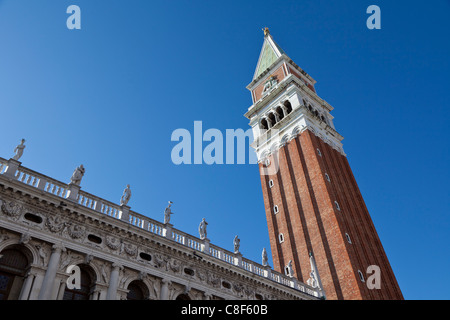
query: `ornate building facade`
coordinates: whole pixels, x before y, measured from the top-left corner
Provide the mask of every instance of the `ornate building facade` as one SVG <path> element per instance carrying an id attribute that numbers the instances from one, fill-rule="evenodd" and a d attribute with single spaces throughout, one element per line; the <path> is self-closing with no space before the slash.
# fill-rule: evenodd
<path id="1" fill-rule="evenodd" d="M 77 167 L 68 184 L 23 167 L 19 161 L 25 147 L 17 147 L 15 156 L 8 160 L 0 158 L 0 300 L 117 300 L 121 299 L 140 300 L 150 299 L 155 300 L 264 300 L 268 299 L 287 300 L 309 300 L 318 299 L 323 295 L 319 290 L 300 282 L 296 278 L 273 271 L 264 261 L 260 264 L 244 258 L 237 247 L 234 253 L 211 244 L 204 229 L 199 238 L 175 229 L 170 222 L 170 203 L 164 213 L 164 224 L 132 211 L 127 204 L 132 192 L 127 185 L 119 205 L 100 198 L 81 190 L 81 181 L 84 174 L 84 166 Z"/>
<path id="2" fill-rule="evenodd" d="M 266 27 L 263 45 L 252 82 L 247 87 L 251 92 L 253 103 L 245 114 L 250 121 L 254 137 L 253 145 L 258 158 L 268 227 L 275 270 L 282 272 L 286 269 L 291 269 L 299 280 L 311 283 L 323 289 L 327 299 L 404 299 L 350 167 L 341 142 L 343 138 L 335 129 L 331 112 L 334 108 L 317 95 L 313 78 L 291 60 L 274 40 Z M 369 288 L 366 283 L 367 271 L 376 270 L 380 276 L 380 288 Z M 311 275 L 310 263 L 304 257 L 308 255 L 314 257 L 320 279 L 316 280 Z"/>

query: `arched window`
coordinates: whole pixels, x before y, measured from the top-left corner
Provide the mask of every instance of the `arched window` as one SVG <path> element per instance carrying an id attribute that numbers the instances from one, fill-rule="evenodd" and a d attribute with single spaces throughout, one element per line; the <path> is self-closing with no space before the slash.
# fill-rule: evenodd
<path id="1" fill-rule="evenodd" d="M 289 114 L 292 110 L 292 106 L 290 102 L 288 101 L 290 100 L 286 100 L 283 104 L 286 108 L 287 114 Z"/>
<path id="2" fill-rule="evenodd" d="M 31 259 L 31 254 L 25 247 L 11 247 L 4 250 L 0 253 L 0 300 L 18 300 L 26 272 L 29 268 Z"/>
<path id="3" fill-rule="evenodd" d="M 260 127 L 262 130 L 267 130 L 268 128 L 268 123 L 266 119 L 267 118 L 263 118 L 260 123 L 261 124 Z"/>
<path id="4" fill-rule="evenodd" d="M 85 265 L 79 265 L 80 269 L 80 289 L 70 289 L 66 287 L 63 297 L 63 300 L 89 300 L 90 296 L 93 291 L 93 288 L 95 284 L 95 274 L 93 270 L 89 266 Z"/>
<path id="5" fill-rule="evenodd" d="M 351 239 L 348 233 L 345 233 L 345 235 L 349 244 L 352 244 Z"/>
<path id="6" fill-rule="evenodd" d="M 283 109 L 280 106 L 275 109 L 277 110 L 275 110 L 278 115 L 280 121 L 281 120 L 284 118 L 284 115 L 285 117 Z"/>
<path id="7" fill-rule="evenodd" d="M 274 114 L 272 113 L 270 113 L 267 118 L 268 118 L 268 121 L 270 121 L 271 125 L 270 127 L 273 127 L 276 123 L 276 119 Z"/>
<path id="8" fill-rule="evenodd" d="M 336 201 L 334 201 L 336 208 L 336 209 L 340 211 L 341 210 L 338 202 Z"/>
<path id="9" fill-rule="evenodd" d="M 322 156 L 322 154 L 320 150 L 320 149 L 317 148 L 317 152 L 319 156 Z"/>
<path id="10" fill-rule="evenodd" d="M 275 214 L 277 214 L 279 211 L 279 209 L 277 205 L 275 205 L 273 209 Z"/>
<path id="11" fill-rule="evenodd" d="M 284 240 L 284 236 L 283 233 L 280 233 L 279 236 L 279 243 L 283 243 L 285 239 Z"/>
<path id="12" fill-rule="evenodd" d="M 145 300 L 148 296 L 148 291 L 145 285 L 142 281 L 136 280 L 130 283 L 127 288 L 129 291 L 127 294 L 127 300 Z"/>
<path id="13" fill-rule="evenodd" d="M 362 272 L 359 270 L 358 269 L 358 273 L 361 281 L 364 282 L 365 282 L 364 276 Z"/>

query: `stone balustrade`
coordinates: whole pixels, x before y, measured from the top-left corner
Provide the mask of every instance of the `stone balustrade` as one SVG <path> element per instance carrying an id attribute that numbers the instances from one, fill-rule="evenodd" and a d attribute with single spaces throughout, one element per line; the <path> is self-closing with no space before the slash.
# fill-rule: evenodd
<path id="1" fill-rule="evenodd" d="M 224 249 L 209 243 L 209 239 L 201 239 L 174 228 L 171 224 L 165 224 L 130 210 L 128 206 L 121 206 L 83 191 L 76 188 L 72 185 L 61 182 L 22 166 L 20 162 L 11 159 L 7 160 L 0 157 L 0 174 L 57 197 L 68 202 L 72 201 L 79 205 L 95 212 L 119 219 L 136 227 L 147 231 L 157 236 L 163 237 L 189 248 L 243 269 L 250 273 L 256 277 L 263 277 L 305 293 L 319 298 L 321 293 L 296 279 L 277 272 L 268 267 L 245 258 L 239 253 L 235 253 Z M 8 171 L 8 167 L 12 167 L 14 172 Z M 75 192 L 75 195 L 70 197 L 71 192 Z"/>

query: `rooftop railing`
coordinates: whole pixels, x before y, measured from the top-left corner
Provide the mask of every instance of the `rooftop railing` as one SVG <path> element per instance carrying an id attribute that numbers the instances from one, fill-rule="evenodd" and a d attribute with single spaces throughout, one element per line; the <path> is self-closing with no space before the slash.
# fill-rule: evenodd
<path id="1" fill-rule="evenodd" d="M 70 200 L 88 209 L 123 221 L 160 237 L 164 237 L 181 245 L 210 256 L 229 264 L 243 269 L 257 277 L 262 277 L 281 284 L 312 296 L 319 297 L 321 296 L 319 291 L 303 283 L 292 277 L 280 273 L 273 270 L 269 267 L 244 258 L 241 253 L 235 253 L 211 244 L 209 239 L 201 239 L 174 228 L 171 224 L 165 224 L 130 210 L 128 206 L 121 206 L 81 190 L 79 186 L 64 183 L 24 167 L 17 161 L 11 159 L 7 160 L 0 157 L 0 175 L 20 182 L 54 196 L 61 198 L 61 200 Z"/>

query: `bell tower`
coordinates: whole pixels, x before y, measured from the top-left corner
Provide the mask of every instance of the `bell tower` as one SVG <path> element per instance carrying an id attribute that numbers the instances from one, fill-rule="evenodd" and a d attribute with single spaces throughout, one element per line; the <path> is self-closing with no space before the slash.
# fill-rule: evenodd
<path id="1" fill-rule="evenodd" d="M 264 200 L 274 266 L 276 270 L 283 273 L 289 270 L 301 281 L 322 287 L 327 299 L 404 299 L 350 167 L 342 143 L 343 137 L 336 131 L 331 113 L 334 108 L 317 95 L 313 78 L 291 60 L 276 42 L 265 27 L 263 44 L 252 81 L 247 87 L 251 93 L 253 103 L 245 114 L 250 121 L 254 138 L 252 145 L 258 158 Z"/>

